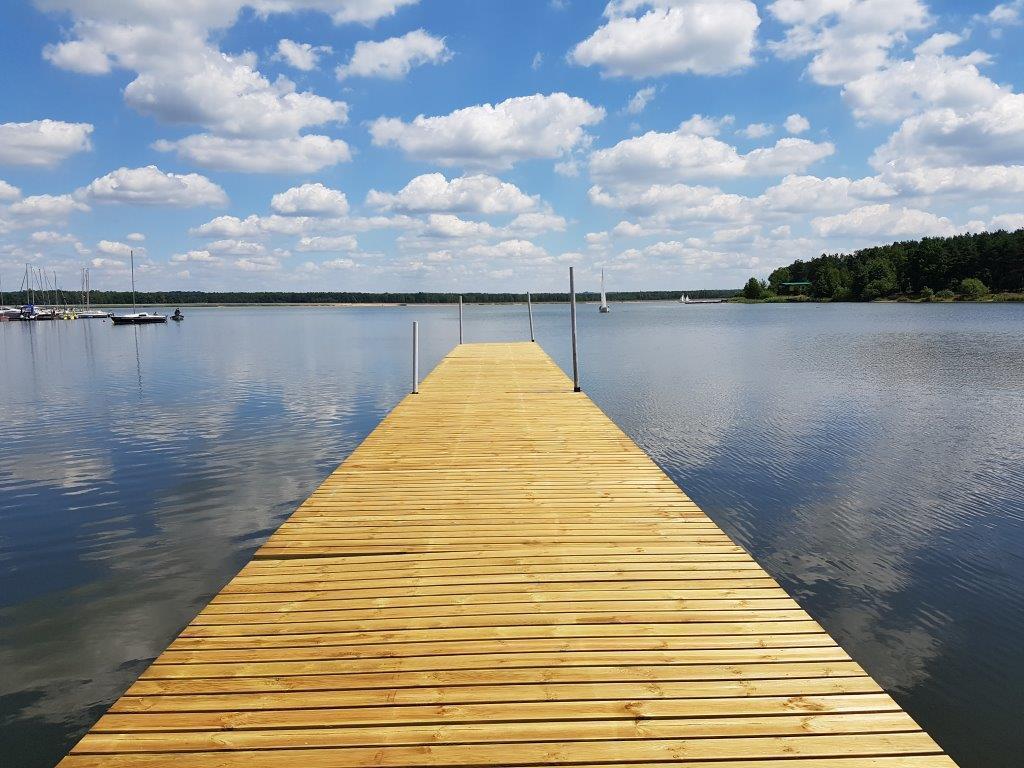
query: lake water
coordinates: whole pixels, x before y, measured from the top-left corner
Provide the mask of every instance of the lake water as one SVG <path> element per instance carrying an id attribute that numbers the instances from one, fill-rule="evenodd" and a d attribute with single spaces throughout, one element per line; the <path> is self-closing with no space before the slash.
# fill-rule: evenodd
<path id="1" fill-rule="evenodd" d="M 1024 744 L 1024 305 L 682 305 L 616 304 L 608 316 L 580 306 L 582 386 L 724 529 L 750 551 L 965 768 L 1020 768 Z M 185 323 L 115 329 L 108 322 L 0 323 L 0 765 L 51 766 L 243 564 L 254 550 L 407 392 L 411 319 L 421 322 L 422 368 L 428 371 L 457 340 L 457 310 L 451 307 L 185 309 Z M 527 332 L 525 307 L 466 307 L 466 341 L 522 339 Z M 570 365 L 566 306 L 536 306 L 537 340 L 564 368 Z"/>

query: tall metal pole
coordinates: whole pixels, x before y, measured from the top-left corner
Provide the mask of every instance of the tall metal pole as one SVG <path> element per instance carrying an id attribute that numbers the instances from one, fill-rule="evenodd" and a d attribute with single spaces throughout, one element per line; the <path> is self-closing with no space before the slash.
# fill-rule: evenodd
<path id="1" fill-rule="evenodd" d="M 413 321 L 412 325 L 413 341 L 413 381 L 412 394 L 419 394 L 419 353 L 418 346 L 419 334 L 417 321 Z"/>
<path id="2" fill-rule="evenodd" d="M 133 305 L 133 313 L 137 313 L 136 304 L 135 286 L 134 275 L 134 263 L 133 250 L 130 250 L 131 270 L 132 295 Z"/>
<path id="3" fill-rule="evenodd" d="M 534 325 L 533 320 L 532 305 L 532 301 L 530 292 L 527 292 L 528 315 L 529 317 L 530 341 L 535 343 Z"/>
<path id="4" fill-rule="evenodd" d="M 581 392 L 580 384 L 578 360 L 577 333 L 576 306 L 576 298 L 574 284 L 574 269 L 570 265 L 569 270 L 570 292 L 570 303 L 571 325 L 572 347 L 573 371 L 574 392 Z"/>
<path id="5" fill-rule="evenodd" d="M 463 323 L 463 298 L 460 294 L 459 299 L 459 343 L 462 344 L 464 340 Z"/>

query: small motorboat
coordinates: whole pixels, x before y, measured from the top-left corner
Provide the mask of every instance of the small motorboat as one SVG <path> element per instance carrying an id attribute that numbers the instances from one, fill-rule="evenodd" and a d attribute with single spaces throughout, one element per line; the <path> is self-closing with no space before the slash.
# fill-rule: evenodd
<path id="1" fill-rule="evenodd" d="M 78 319 L 106 319 L 110 317 L 112 313 L 100 310 L 86 309 L 77 313 Z"/>
<path id="2" fill-rule="evenodd" d="M 184 316 L 181 312 L 180 309 L 176 309 L 172 316 L 171 315 L 171 320 L 178 322 L 184 321 Z"/>
<path id="3" fill-rule="evenodd" d="M 144 312 L 136 312 L 123 315 L 112 315 L 111 319 L 114 325 L 166 323 L 168 317 L 160 314 Z"/>

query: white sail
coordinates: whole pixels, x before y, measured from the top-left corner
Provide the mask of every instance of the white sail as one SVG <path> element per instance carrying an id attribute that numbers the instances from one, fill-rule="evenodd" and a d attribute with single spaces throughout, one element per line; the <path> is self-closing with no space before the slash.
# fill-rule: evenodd
<path id="1" fill-rule="evenodd" d="M 599 308 L 599 312 L 603 313 L 607 313 L 610 311 L 608 305 L 605 291 L 604 280 L 604 274 L 602 269 L 601 274 L 601 302 Z"/>

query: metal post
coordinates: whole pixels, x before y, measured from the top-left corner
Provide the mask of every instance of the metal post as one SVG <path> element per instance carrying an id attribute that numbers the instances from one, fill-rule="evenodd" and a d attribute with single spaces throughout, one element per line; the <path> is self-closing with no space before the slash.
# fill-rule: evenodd
<path id="1" fill-rule="evenodd" d="M 530 341 L 535 342 L 534 326 L 533 321 L 532 305 L 532 301 L 530 292 L 527 292 L 528 315 L 529 317 Z"/>
<path id="2" fill-rule="evenodd" d="M 574 284 L 574 270 L 572 266 L 569 267 L 570 293 L 570 305 L 573 367 L 573 372 L 574 392 L 581 392 L 580 384 L 578 360 L 577 333 L 576 308 L 576 298 Z"/>
<path id="3" fill-rule="evenodd" d="M 459 301 L 459 343 L 462 344 L 464 340 L 463 323 L 463 298 L 460 294 Z"/>
<path id="4" fill-rule="evenodd" d="M 418 346 L 419 334 L 417 321 L 413 321 L 412 325 L 413 339 L 413 381 L 412 394 L 419 394 L 419 353 Z"/>

